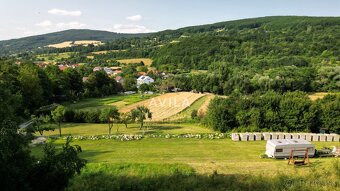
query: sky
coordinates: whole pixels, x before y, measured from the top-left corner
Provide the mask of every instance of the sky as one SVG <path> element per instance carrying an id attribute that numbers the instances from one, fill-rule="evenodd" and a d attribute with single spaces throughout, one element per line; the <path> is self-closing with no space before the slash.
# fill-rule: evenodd
<path id="1" fill-rule="evenodd" d="M 0 40 L 10 39 L 71 29 L 88 29 L 103 30 L 122 33 L 139 33 L 152 32 L 170 29 L 175 29 L 188 26 L 198 25 L 233 20 L 266 16 L 289 15 L 312 16 L 340 16 L 340 0 L 0 0 Z"/>

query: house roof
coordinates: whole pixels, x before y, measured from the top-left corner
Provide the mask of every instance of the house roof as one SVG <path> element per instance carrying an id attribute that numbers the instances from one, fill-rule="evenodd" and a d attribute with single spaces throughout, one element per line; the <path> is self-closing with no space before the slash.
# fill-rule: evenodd
<path id="1" fill-rule="evenodd" d="M 121 76 L 116 76 L 115 79 L 117 81 L 123 80 L 123 77 Z"/>
<path id="2" fill-rule="evenodd" d="M 61 65 L 63 66 L 59 66 L 59 69 L 62 71 L 66 70 L 68 67 L 67 65 Z"/>
<path id="3" fill-rule="evenodd" d="M 141 76 L 136 80 L 149 80 L 147 79 L 152 80 L 153 80 L 151 77 L 147 76 L 143 76 L 145 75 Z"/>

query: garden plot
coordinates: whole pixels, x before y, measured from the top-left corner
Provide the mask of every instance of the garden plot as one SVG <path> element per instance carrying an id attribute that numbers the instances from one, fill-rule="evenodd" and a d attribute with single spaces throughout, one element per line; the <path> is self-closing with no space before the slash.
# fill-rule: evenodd
<path id="1" fill-rule="evenodd" d="M 153 115 L 152 120 L 155 121 L 162 121 L 162 120 L 170 117 L 182 111 L 191 105 L 198 99 L 206 95 L 202 94 L 186 92 L 180 92 L 178 93 L 169 93 L 158 96 L 138 103 L 133 104 L 124 108 L 120 109 L 120 112 L 128 112 L 135 108 L 139 106 L 145 106 L 149 108 Z"/>

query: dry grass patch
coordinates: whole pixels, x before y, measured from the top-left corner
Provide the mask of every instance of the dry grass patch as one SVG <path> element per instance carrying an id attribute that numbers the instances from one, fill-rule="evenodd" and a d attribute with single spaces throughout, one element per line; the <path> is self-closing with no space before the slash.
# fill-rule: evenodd
<path id="1" fill-rule="evenodd" d="M 139 106 L 145 106 L 149 108 L 153 114 L 153 121 L 162 121 L 162 120 L 170 117 L 182 111 L 191 105 L 198 99 L 206 95 L 202 94 L 187 92 L 179 92 L 177 93 L 169 93 L 158 96 L 141 102 L 139 102 L 123 108 L 119 111 L 124 112 L 128 112 L 135 108 Z"/>
<path id="2" fill-rule="evenodd" d="M 100 51 L 92 52 L 90 53 L 97 55 L 110 53 L 117 52 L 124 52 L 127 50 L 103 50 L 105 51 Z"/>
<path id="3" fill-rule="evenodd" d="M 96 46 L 104 44 L 100 41 L 83 40 L 79 41 L 66 41 L 61 43 L 53 44 L 48 45 L 47 47 L 56 48 L 65 48 L 75 46 L 81 45 L 83 46 L 87 46 L 91 44 L 94 44 L 92 45 Z"/>
<path id="4" fill-rule="evenodd" d="M 116 60 L 122 64 L 130 64 L 143 62 L 145 64 L 143 65 L 150 66 L 151 66 L 152 62 L 153 62 L 152 59 L 146 58 L 136 58 L 132 59 L 126 59 Z"/>
<path id="5" fill-rule="evenodd" d="M 340 93 L 336 93 L 322 92 L 316 92 L 318 93 L 314 93 L 307 96 L 313 101 L 316 101 L 318 99 L 322 99 L 327 95 L 338 94 Z"/>

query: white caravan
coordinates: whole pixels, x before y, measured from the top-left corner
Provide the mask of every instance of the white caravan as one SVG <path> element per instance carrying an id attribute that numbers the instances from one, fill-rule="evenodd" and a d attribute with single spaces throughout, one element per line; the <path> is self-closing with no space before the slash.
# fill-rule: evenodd
<path id="1" fill-rule="evenodd" d="M 290 158 L 291 150 L 295 151 L 293 153 L 294 157 L 304 157 L 307 148 L 309 157 L 313 157 L 315 153 L 315 146 L 309 142 L 305 140 L 299 139 L 277 139 L 275 140 L 268 140 L 266 146 L 266 154 L 268 157 L 275 158 Z"/>

